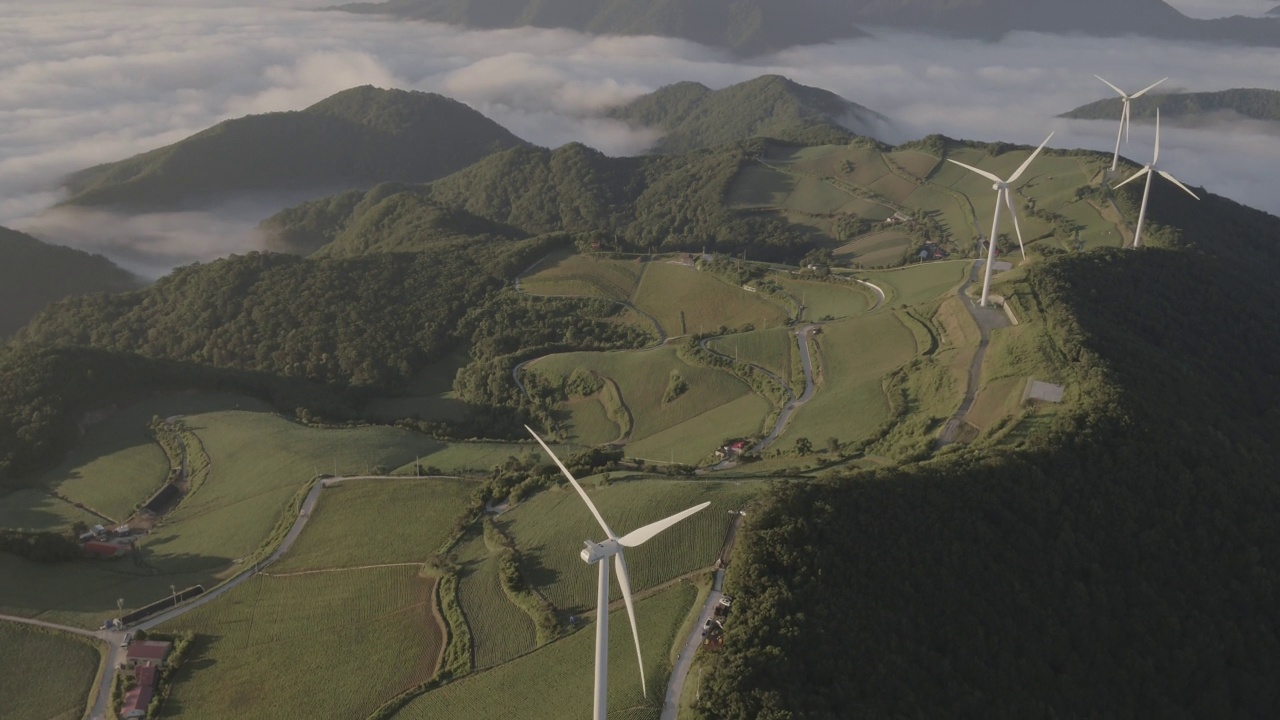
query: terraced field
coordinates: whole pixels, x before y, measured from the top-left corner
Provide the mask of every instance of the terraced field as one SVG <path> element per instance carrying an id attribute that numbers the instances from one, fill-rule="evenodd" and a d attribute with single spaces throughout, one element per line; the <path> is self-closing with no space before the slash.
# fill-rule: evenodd
<path id="1" fill-rule="evenodd" d="M 417 698 L 395 715 L 396 720 L 434 720 L 442 718 L 557 720 L 567 717 L 586 717 L 591 709 L 594 659 L 594 632 L 590 626 L 519 659 L 442 686 Z M 655 720 L 660 716 L 663 694 L 671 670 L 668 653 L 677 640 L 676 635 L 692 609 L 697 590 L 691 583 L 683 583 L 638 602 L 636 608 L 648 690 L 647 697 L 643 695 L 625 611 L 615 608 L 610 617 L 609 675 L 608 704 L 610 717 Z"/>
<path id="2" fill-rule="evenodd" d="M 90 644 L 59 633 L 48 632 L 12 623 L 0 621 L 0 705 L 0 718 L 39 718 L 53 720 L 77 720 L 85 715 L 89 697 L 100 661 L 100 652 Z"/>
<path id="3" fill-rule="evenodd" d="M 826 325 L 817 337 L 821 353 L 822 385 L 813 398 L 797 412 L 778 441 L 778 447 L 789 447 L 796 438 L 805 437 L 817 445 L 829 437 L 835 437 L 844 443 L 868 437 L 888 416 L 888 407 L 882 386 L 885 376 L 911 360 L 917 353 L 916 336 L 892 313 L 874 313 L 868 315 Z"/>
<path id="4" fill-rule="evenodd" d="M 380 703 L 434 675 L 443 647 L 445 632 L 433 613 L 435 580 L 419 577 L 416 568 L 392 567 L 307 574 L 283 577 L 258 576 L 231 591 L 227 595 L 159 628 L 167 632 L 191 630 L 200 635 L 194 651 L 180 672 L 161 717 L 180 717 L 197 708 L 201 717 L 272 718 L 312 718 L 321 707 L 326 718 L 366 718 Z"/>
<path id="5" fill-rule="evenodd" d="M 466 509 L 478 482 L 471 480 L 432 478 L 405 478 L 351 481 L 324 489 L 304 531 L 287 554 L 269 568 L 272 573 L 314 569 L 350 567 L 383 563 L 422 563 L 439 551 L 452 534 L 454 522 Z"/>
<path id="6" fill-rule="evenodd" d="M 644 545 L 626 551 L 634 591 L 638 592 L 714 563 L 732 518 L 727 512 L 744 506 L 761 487 L 759 483 L 730 483 L 711 481 L 656 480 L 616 482 L 604 487 L 588 489 L 590 496 L 614 531 L 621 534 L 707 500 L 711 506 L 680 523 Z M 580 499 L 571 488 L 541 493 L 502 516 L 506 529 L 525 553 L 524 577 L 561 610 L 578 613 L 594 608 L 597 579 L 596 570 L 582 562 L 578 554 L 584 539 L 600 539 L 603 534 Z M 614 586 L 614 599 L 620 598 Z"/>
<path id="7" fill-rule="evenodd" d="M 758 432 L 770 408 L 769 403 L 736 378 L 723 371 L 687 364 L 678 358 L 674 346 L 664 346 L 641 351 L 594 353 L 583 352 L 559 354 L 541 358 L 527 366 L 532 370 L 552 376 L 568 377 L 579 366 L 615 380 L 635 422 L 627 451 L 634 456 L 696 464 L 717 448 L 724 437 Z M 673 401 L 664 403 L 663 399 L 672 369 L 676 370 L 688 385 L 688 390 Z M 679 445 L 646 446 L 645 442 L 668 431 L 680 434 L 682 441 Z M 581 422 L 569 407 L 572 423 Z"/>

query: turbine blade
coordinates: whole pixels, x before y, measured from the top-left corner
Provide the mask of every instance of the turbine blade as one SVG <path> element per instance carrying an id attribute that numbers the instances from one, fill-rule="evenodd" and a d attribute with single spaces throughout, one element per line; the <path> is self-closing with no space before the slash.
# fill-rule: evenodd
<path id="1" fill-rule="evenodd" d="M 661 520 L 655 522 L 634 530 L 618 539 L 619 544 L 625 547 L 634 547 L 642 544 L 663 531 L 684 519 L 704 509 L 710 505 L 708 501 Z"/>
<path id="2" fill-rule="evenodd" d="M 1095 74 L 1095 77 L 1107 85 L 1122 97 L 1128 98 L 1125 92 L 1120 89 L 1119 88 L 1103 78 Z"/>
<path id="3" fill-rule="evenodd" d="M 997 184 L 1003 181 L 997 176 L 989 172 L 952 159 L 948 158 L 948 162 L 958 165 L 991 180 Z"/>
<path id="4" fill-rule="evenodd" d="M 1152 163 L 1153 167 L 1158 161 L 1160 145 L 1160 117 L 1159 108 L 1156 109 L 1156 124 L 1155 143 L 1154 154 Z"/>
<path id="5" fill-rule="evenodd" d="M 1123 186 L 1146 175 L 1151 170 L 1150 166 L 1146 166 L 1141 170 L 1117 185 L 1113 186 L 1113 189 L 1118 189 Z"/>
<path id="6" fill-rule="evenodd" d="M 607 524 L 600 513 L 583 488 L 560 460 L 536 432 L 526 425 L 525 427 L 551 458 L 578 493 L 609 538 L 613 539 L 617 537 Z"/>
<path id="7" fill-rule="evenodd" d="M 1170 79 L 1166 77 L 1139 91 L 1129 96 L 1131 98 L 1137 98 L 1143 95 L 1165 81 Z"/>
<path id="8" fill-rule="evenodd" d="M 1052 131 L 1043 143 L 1030 155 L 1012 176 L 1005 182 L 1009 185 L 1018 179 L 1048 143 L 1053 136 Z"/>
<path id="9" fill-rule="evenodd" d="M 1005 199 L 1013 221 L 1022 257 L 1025 261 L 1025 249 L 1016 210 L 1011 195 L 1011 191 L 1006 188 L 1004 192 Z"/>
<path id="10" fill-rule="evenodd" d="M 1176 185 L 1194 198 L 1198 200 L 1201 199 L 1186 186 L 1170 174 L 1164 171 L 1157 170 L 1158 174 Z"/>
<path id="11" fill-rule="evenodd" d="M 1128 143 L 1130 136 L 1130 105 L 1128 99 L 1126 98 L 1123 103 L 1121 123 L 1124 131 L 1125 141 L 1126 145 Z"/>
<path id="12" fill-rule="evenodd" d="M 637 626 L 636 616 L 629 575 L 623 554 L 620 550 L 614 557 L 616 572 L 626 608 L 634 641 L 636 646 L 637 658 L 642 684 L 642 694 L 647 698 L 647 690 Z M 607 612 L 607 608 L 601 608 L 597 612 Z"/>

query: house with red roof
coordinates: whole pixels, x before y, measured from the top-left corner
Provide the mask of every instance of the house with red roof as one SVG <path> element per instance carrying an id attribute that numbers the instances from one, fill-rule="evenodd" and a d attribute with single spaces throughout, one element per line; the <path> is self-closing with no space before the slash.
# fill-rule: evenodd
<path id="1" fill-rule="evenodd" d="M 165 641 L 144 640 L 136 641 L 129 646 L 126 657 L 126 664 L 130 667 L 139 668 L 146 665 L 163 666 L 166 658 L 172 647 L 172 643 Z"/>
<path id="2" fill-rule="evenodd" d="M 134 668 L 136 685 L 127 691 L 118 716 L 123 719 L 140 718 L 145 717 L 150 704 L 154 696 L 160 669 L 155 665 L 145 664 Z"/>

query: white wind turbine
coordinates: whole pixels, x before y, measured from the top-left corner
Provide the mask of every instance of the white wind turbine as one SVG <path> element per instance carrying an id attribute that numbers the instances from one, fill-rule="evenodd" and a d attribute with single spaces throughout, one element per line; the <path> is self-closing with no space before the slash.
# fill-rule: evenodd
<path id="1" fill-rule="evenodd" d="M 682 520 L 708 507 L 711 502 L 706 502 L 640 528 L 620 537 L 611 530 L 580 484 L 541 438 L 526 425 L 527 429 L 574 487 L 608 537 L 599 544 L 587 540 L 580 554 L 585 563 L 599 565 L 598 600 L 596 620 L 595 673 L 593 713 L 594 720 L 604 720 L 606 711 L 608 643 L 609 568 L 608 557 L 613 557 L 635 644 L 642 683 L 642 692 L 647 696 L 634 604 L 628 571 L 622 552 L 624 548 L 640 545 Z"/>
<path id="2" fill-rule="evenodd" d="M 1121 96 L 1123 107 L 1113 160 L 1110 172 L 1115 172 L 1117 168 L 1121 138 L 1127 142 L 1129 135 L 1130 113 L 1130 101 L 1143 95 L 1168 79 L 1167 77 L 1131 95 L 1127 94 L 1115 85 L 1095 74 L 1095 77 L 1106 84 Z"/>
<path id="3" fill-rule="evenodd" d="M 984 307 L 988 304 L 988 295 L 1000 222 L 1002 201 L 1008 208 L 1012 216 L 1020 247 L 1025 260 L 1025 251 L 1015 209 L 1008 186 L 1020 177 L 1053 136 L 1052 131 L 1046 139 L 1007 180 L 1003 180 L 994 174 L 952 159 L 947 160 L 993 181 L 993 187 L 997 192 L 993 223 L 988 243 L 988 254 L 980 305 Z"/>
<path id="4" fill-rule="evenodd" d="M 1176 185 L 1194 198 L 1200 200 L 1197 195 L 1170 174 L 1157 168 L 1159 153 L 1160 129 L 1159 112 L 1157 108 L 1156 117 L 1156 130 L 1153 160 L 1141 170 L 1115 187 L 1116 189 L 1145 175 L 1146 179 L 1138 220 L 1135 230 L 1133 248 L 1140 247 L 1141 235 L 1144 223 L 1152 177 L 1154 174 L 1158 174 Z"/>

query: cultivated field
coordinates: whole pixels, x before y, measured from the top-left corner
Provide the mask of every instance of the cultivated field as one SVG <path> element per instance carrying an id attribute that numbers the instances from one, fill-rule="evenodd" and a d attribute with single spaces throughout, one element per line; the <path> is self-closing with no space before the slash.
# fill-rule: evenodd
<path id="1" fill-rule="evenodd" d="M 870 268 L 894 265 L 902 261 L 905 253 L 916 241 L 905 232 L 893 229 L 869 233 L 841 246 L 832 252 L 837 257 Z"/>
<path id="2" fill-rule="evenodd" d="M 53 720 L 77 720 L 85 715 L 89 697 L 98 668 L 101 653 L 88 643 L 60 634 L 0 621 L 0 706 L 0 718 L 37 718 Z"/>
<path id="3" fill-rule="evenodd" d="M 887 304 L 894 307 L 901 305 L 913 306 L 935 298 L 959 286 L 963 281 L 972 267 L 972 261 L 959 260 L 915 264 L 900 269 L 870 272 L 860 275 L 866 280 L 880 287 L 885 291 Z"/>
<path id="4" fill-rule="evenodd" d="M 790 328 L 782 327 L 736 334 L 713 338 L 708 343 L 708 347 L 717 352 L 740 361 L 757 365 L 766 369 L 781 378 L 790 385 L 793 359 L 798 352 L 795 336 Z"/>
<path id="5" fill-rule="evenodd" d="M 538 295 L 564 295 L 598 297 L 628 302 L 634 294 L 649 264 L 631 260 L 612 260 L 578 255 L 566 250 L 557 252 L 538 265 L 533 273 L 521 279 L 521 288 L 526 292 Z"/>
<path id="6" fill-rule="evenodd" d="M 102 519 L 50 494 L 46 489 L 30 488 L 12 492 L 6 495 L 0 496 L 0 528 L 52 531 L 64 531 L 77 521 L 83 522 L 90 526 L 104 521 Z"/>
<path id="7" fill-rule="evenodd" d="M 310 718 L 317 717 L 363 719 L 387 699 L 435 674 L 445 635 L 433 612 L 435 580 L 419 577 L 415 567 L 393 567 L 273 577 L 260 575 L 229 592 L 226 596 L 162 626 L 163 631 L 192 630 L 201 636 L 179 675 L 162 717 L 182 717 L 192 712 L 202 717 L 237 718 Z"/>
<path id="8" fill-rule="evenodd" d="M 594 661 L 594 632 L 591 624 L 570 636 L 547 645 L 519 659 L 442 686 L 412 701 L 394 717 L 398 720 L 436 720 L 442 718 L 465 718 L 479 720 L 560 720 L 567 717 L 584 717 L 590 715 Z M 638 601 L 636 609 L 648 691 L 646 698 L 642 693 L 635 653 L 625 610 L 615 607 L 610 615 L 609 680 L 609 717 L 639 720 L 657 720 L 671 667 L 668 655 L 678 632 L 692 608 L 697 592 L 692 584 L 685 582 L 654 596 Z"/>
<path id="9" fill-rule="evenodd" d="M 804 320 L 813 320 L 826 317 L 838 319 L 863 313 L 872 307 L 876 299 L 871 291 L 864 286 L 850 282 L 827 282 L 799 280 L 779 278 L 778 281 L 788 293 L 800 299 L 806 308 Z"/>
<path id="10" fill-rule="evenodd" d="M 497 555 L 487 547 L 481 529 L 477 524 L 453 551 L 457 556 L 461 569 L 458 591 L 459 601 L 472 637 L 473 663 L 476 668 L 485 668 L 500 664 L 532 650 L 537 646 L 536 629 L 529 615 L 510 600 L 501 586 Z"/>
<path id="11" fill-rule="evenodd" d="M 770 405 L 738 379 L 724 371 L 686 364 L 678 358 L 674 346 L 664 346 L 647 350 L 597 353 L 585 352 L 550 355 L 529 365 L 532 370 L 552 376 L 568 377 L 579 366 L 615 380 L 634 421 L 628 452 L 641 457 L 696 464 L 713 451 L 724 437 L 758 432 Z M 676 430 L 684 440 L 679 447 L 663 445 L 657 455 L 640 454 L 655 451 L 642 443 L 668 430 Z M 667 404 L 662 401 L 673 369 L 689 384 L 686 392 Z M 735 402 L 732 414 L 716 412 Z M 570 405 L 571 423 L 583 422 L 572 415 Z"/>
<path id="12" fill-rule="evenodd" d="M 728 483 L 712 481 L 655 480 L 614 482 L 607 486 L 587 490 L 611 528 L 620 535 L 707 500 L 713 505 L 682 522 L 642 546 L 626 551 L 634 591 L 638 592 L 714 563 L 732 518 L 727 511 L 741 509 L 760 488 L 759 483 Z M 595 608 L 597 571 L 583 563 L 578 554 L 584 539 L 600 540 L 603 534 L 576 493 L 568 488 L 543 492 L 500 517 L 499 522 L 525 554 L 524 578 L 540 590 L 559 610 L 578 613 Z M 615 587 L 613 599 L 620 598 Z"/>
<path id="13" fill-rule="evenodd" d="M 650 263 L 635 293 L 634 302 L 639 309 L 655 317 L 670 337 L 713 330 L 722 325 L 733 328 L 750 323 L 758 328 L 785 324 L 788 315 L 782 306 L 758 295 L 730 285 L 710 275 L 684 265 L 661 262 Z"/>
<path id="14" fill-rule="evenodd" d="M 888 416 L 888 406 L 882 386 L 885 376 L 917 356 L 917 344 L 914 334 L 892 313 L 874 313 L 868 315 L 826 325 L 817 337 L 821 353 L 822 385 L 813 398 L 797 412 L 778 441 L 778 448 L 789 448 L 796 438 L 806 437 L 818 447 L 829 437 L 835 437 L 845 443 L 868 437 Z"/>
<path id="15" fill-rule="evenodd" d="M 575 444 L 590 446 L 601 445 L 618 440 L 621 430 L 618 425 L 610 418 L 599 394 L 589 397 L 572 399 L 565 406 L 566 421 L 561 426 Z"/>
<path id="16" fill-rule="evenodd" d="M 353 480 L 324 489 L 307 525 L 289 552 L 269 569 L 273 573 L 322 568 L 350 567 L 385 563 L 423 563 L 440 550 L 452 533 L 454 521 L 465 511 L 477 483 L 469 480 L 434 478 L 406 478 L 402 479 Z"/>

